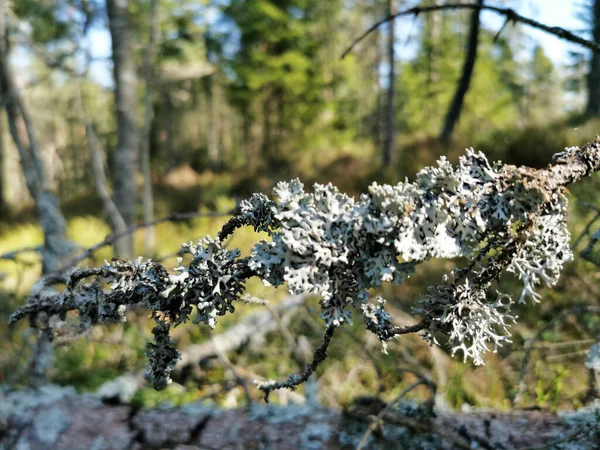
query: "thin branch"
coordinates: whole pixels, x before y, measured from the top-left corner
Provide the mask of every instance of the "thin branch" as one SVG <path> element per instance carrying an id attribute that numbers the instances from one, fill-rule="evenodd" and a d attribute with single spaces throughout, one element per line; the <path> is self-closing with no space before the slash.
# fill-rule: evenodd
<path id="1" fill-rule="evenodd" d="M 494 37 L 493 42 L 495 43 L 499 40 L 500 36 L 506 27 L 511 21 L 510 17 L 507 16 L 503 24 Z"/>
<path id="2" fill-rule="evenodd" d="M 379 21 L 373 25 L 359 37 L 355 39 L 347 49 L 341 54 L 341 59 L 348 55 L 354 48 L 358 44 L 374 31 L 382 25 L 391 21 L 398 17 L 423 14 L 437 11 L 465 9 L 491 11 L 506 17 L 508 21 L 519 22 L 540 30 L 557 37 L 580 45 L 591 50 L 595 53 L 600 53 L 600 45 L 592 41 L 583 38 L 561 27 L 553 27 L 546 25 L 527 17 L 520 15 L 510 8 L 503 8 L 494 6 L 465 3 L 450 3 L 441 5 L 427 6 L 419 6 L 411 8 L 389 16 Z"/>
<path id="3" fill-rule="evenodd" d="M 217 236 L 220 241 L 223 241 L 234 234 L 236 230 L 249 225 L 248 219 L 243 216 L 233 216 L 225 223 L 217 235 Z"/>
<path id="4" fill-rule="evenodd" d="M 591 209 L 596 212 L 595 216 L 588 222 L 586 226 L 582 232 L 575 241 L 571 247 L 575 250 L 583 238 L 589 234 L 593 225 L 600 219 L 600 209 L 594 205 L 586 202 L 578 202 L 583 206 L 587 208 Z"/>
<path id="5" fill-rule="evenodd" d="M 397 369 L 400 372 L 405 372 L 410 373 L 417 377 L 421 382 L 421 384 L 425 385 L 430 391 L 432 400 L 434 399 L 437 393 L 437 384 L 431 379 L 427 377 L 418 371 L 414 369 L 405 367 L 401 367 Z"/>
<path id="6" fill-rule="evenodd" d="M 269 396 L 271 391 L 283 388 L 289 389 L 293 391 L 299 385 L 307 381 L 310 376 L 315 372 L 318 367 L 327 357 L 327 351 L 336 327 L 334 326 L 329 326 L 324 335 L 323 341 L 319 347 L 314 351 L 313 360 L 307 364 L 301 374 L 289 374 L 287 381 L 275 382 L 277 381 L 261 382 L 257 383 L 258 389 L 264 392 L 264 400 L 268 403 Z"/>
<path id="7" fill-rule="evenodd" d="M 90 154 L 90 161 L 97 194 L 102 200 L 106 214 L 114 232 L 122 232 L 127 229 L 127 225 L 113 200 L 108 189 L 108 183 L 105 172 L 105 152 L 92 123 L 85 109 L 83 97 L 82 81 L 76 82 L 77 87 L 76 94 L 76 104 L 83 121 L 84 122 L 85 134 Z"/>
<path id="8" fill-rule="evenodd" d="M 25 247 L 20 249 L 14 250 L 1 254 L 0 255 L 0 260 L 7 260 L 16 261 L 17 256 L 23 253 L 40 253 L 44 250 L 42 246 L 37 246 L 33 247 Z"/>
<path id="9" fill-rule="evenodd" d="M 580 205 L 584 207 L 592 210 L 600 214 L 600 207 L 588 202 L 576 202 Z"/>
<path id="10" fill-rule="evenodd" d="M 420 322 L 414 325 L 402 327 L 394 327 L 390 334 L 396 336 L 405 334 L 416 333 L 428 327 L 430 322 L 426 320 L 421 320 Z"/>
<path id="11" fill-rule="evenodd" d="M 101 248 L 106 246 L 110 246 L 117 240 L 124 236 L 132 234 L 138 230 L 154 226 L 164 222 L 171 222 L 184 221 L 204 217 L 218 218 L 231 216 L 231 213 L 207 212 L 201 212 L 197 213 L 176 213 L 160 218 L 154 220 L 150 222 L 145 222 L 134 225 L 121 232 L 112 233 L 107 235 L 104 240 L 86 249 L 67 264 L 65 268 L 71 268 L 92 255 Z"/>

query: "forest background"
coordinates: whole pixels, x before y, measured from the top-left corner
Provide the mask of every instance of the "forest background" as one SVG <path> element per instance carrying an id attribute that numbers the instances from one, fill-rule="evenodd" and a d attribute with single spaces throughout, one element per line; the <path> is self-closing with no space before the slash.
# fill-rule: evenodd
<path id="1" fill-rule="evenodd" d="M 443 0 L 338 0 L 320 1 L 298 0 L 55 0 L 0 1 L 0 294 L 0 321 L 5 323 L 42 273 L 49 273 L 69 255 L 102 241 L 112 231 L 125 236 L 86 255 L 90 266 L 116 255 L 124 257 L 149 256 L 175 267 L 179 244 L 217 231 L 238 202 L 256 192 L 268 193 L 277 181 L 298 177 L 307 185 L 330 182 L 349 194 L 360 195 L 372 181 L 397 183 L 445 154 L 453 162 L 470 146 L 506 163 L 542 167 L 562 148 L 586 143 L 600 131 L 600 56 L 540 35 L 480 12 L 453 10 L 398 19 L 376 30 L 343 59 L 339 57 L 353 40 L 379 19 L 405 8 L 444 4 Z M 486 366 L 476 368 L 413 336 L 391 342 L 388 356 L 379 351 L 379 343 L 360 326 L 352 327 L 329 349 L 330 359 L 318 371 L 319 396 L 326 406 L 344 406 L 359 396 L 379 394 L 392 398 L 412 382 L 400 368 L 410 368 L 436 381 L 441 402 L 453 408 L 469 405 L 488 407 L 532 406 L 551 409 L 578 408 L 596 394 L 594 374 L 584 365 L 588 350 L 598 339 L 600 317 L 581 313 L 587 305 L 598 305 L 598 266 L 577 257 L 568 267 L 556 289 L 542 291 L 543 304 L 520 306 L 519 323 L 512 328 L 513 343 L 486 357 Z M 228 354 L 178 372 L 173 384 L 160 393 L 140 383 L 131 402 L 148 407 L 167 401 L 178 405 L 209 396 L 220 405 L 241 405 L 247 393 L 239 382 L 221 390 L 232 379 L 281 378 L 306 361 L 323 332 L 316 320 L 317 299 L 307 299 L 300 310 L 277 310 L 287 293 L 251 283 L 252 294 L 269 299 L 276 326 Z M 143 372 L 151 325 L 142 312 L 129 314 L 125 326 L 103 327 L 55 349 L 51 366 L 31 369 L 39 343 L 27 324 L 0 327 L 0 383 L 23 387 L 38 377 L 91 392 L 120 375 Z M 439 261 L 428 265 L 403 285 L 381 288 L 395 318 L 410 324 L 410 308 L 429 285 L 435 285 L 454 263 Z M 571 190 L 570 223 L 575 250 L 583 250 L 587 225 L 598 216 L 598 175 Z M 553 23 L 600 43 L 600 1 L 574 2 L 564 23 Z M 247 304 L 212 331 L 191 324 L 176 331 L 178 349 L 204 343 L 266 307 Z M 486 4 L 529 11 L 537 20 L 561 1 L 490 1 Z M 248 230 L 237 234 L 230 244 L 247 252 L 257 236 Z M 127 234 L 127 228 L 163 217 L 172 218 Z M 502 291 L 516 293 L 518 286 L 507 281 Z M 290 402 L 290 393 L 282 393 L 272 401 Z"/>

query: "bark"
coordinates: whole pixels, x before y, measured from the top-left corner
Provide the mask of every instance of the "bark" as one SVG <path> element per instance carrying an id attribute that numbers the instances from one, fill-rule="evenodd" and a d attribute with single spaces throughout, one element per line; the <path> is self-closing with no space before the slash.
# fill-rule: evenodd
<path id="1" fill-rule="evenodd" d="M 77 395 L 73 388 L 47 386 L 37 391 L 0 391 L 0 448 L 27 448 L 33 450 L 51 449 L 60 450 L 103 448 L 115 450 L 168 448 L 237 450 L 259 448 L 286 450 L 309 449 L 336 450 L 357 448 L 360 444 L 364 450 L 385 449 L 400 449 L 413 450 L 426 448 L 431 450 L 473 448 L 491 449 L 576 448 L 584 450 L 597 448 L 597 441 L 594 436 L 597 425 L 593 409 L 563 412 L 562 417 L 549 412 L 516 410 L 512 411 L 476 410 L 466 413 L 444 410 L 435 411 L 435 416 L 401 414 L 412 406 L 385 409 L 386 404 L 378 398 L 361 397 L 343 411 L 326 408 L 310 403 L 285 407 L 255 403 L 247 409 L 221 409 L 199 401 L 179 407 L 162 406 L 151 409 L 142 409 L 131 406 L 105 403 L 93 395 Z M 223 389 L 236 399 L 235 383 Z"/>
<path id="2" fill-rule="evenodd" d="M 592 53 L 591 64 L 587 79 L 588 87 L 588 96 L 586 114 L 593 116 L 600 116 L 600 53 Z M 600 0 L 595 0 L 593 6 L 594 25 L 593 30 L 594 43 L 600 44 Z"/>
<path id="3" fill-rule="evenodd" d="M 389 23 L 388 39 L 387 46 L 387 53 L 389 69 L 388 80 L 386 122 L 386 136 L 384 141 L 383 162 L 383 167 L 393 167 L 396 162 L 395 137 L 395 116 L 394 100 L 395 92 L 395 60 L 394 56 L 395 20 L 391 19 Z M 396 12 L 392 0 L 387 0 L 388 16 L 391 16 Z"/>
<path id="4" fill-rule="evenodd" d="M 144 108 L 144 120 L 141 153 L 141 167 L 143 179 L 143 207 L 144 223 L 152 222 L 154 218 L 154 205 L 152 189 L 150 155 L 151 127 L 154 115 L 152 96 L 154 88 L 154 66 L 158 28 L 157 12 L 158 8 L 158 0 L 152 0 L 151 5 L 149 40 L 146 50 L 144 75 L 145 81 Z M 146 252 L 148 255 L 155 245 L 155 227 L 148 227 L 145 232 L 145 240 Z"/>
<path id="5" fill-rule="evenodd" d="M 446 116 L 443 128 L 439 138 L 441 142 L 445 144 L 449 143 L 455 127 L 458 123 L 464 102 L 465 97 L 469 89 L 477 57 L 478 37 L 480 26 L 480 15 L 481 9 L 475 9 L 472 13 L 467 48 L 467 52 L 464 63 L 461 77 L 458 84 L 457 89 Z M 478 0 L 476 5 L 483 6 L 485 0 Z"/>
<path id="6" fill-rule="evenodd" d="M 137 79 L 133 51 L 132 40 L 129 25 L 128 0 L 107 0 L 107 6 L 112 44 L 113 69 L 115 88 L 115 98 L 117 122 L 117 146 L 114 159 L 114 201 L 127 226 L 132 226 L 135 222 L 137 156 L 139 149 L 139 134 L 137 120 Z M 114 250 L 117 256 L 129 258 L 133 256 L 133 236 L 126 236 L 115 243 Z"/>

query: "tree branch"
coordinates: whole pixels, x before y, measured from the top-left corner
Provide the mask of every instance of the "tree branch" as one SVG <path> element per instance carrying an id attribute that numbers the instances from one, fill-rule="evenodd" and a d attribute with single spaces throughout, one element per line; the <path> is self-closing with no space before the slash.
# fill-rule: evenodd
<path id="1" fill-rule="evenodd" d="M 140 223 L 133 226 L 129 227 L 121 232 L 117 232 L 109 234 L 100 242 L 86 249 L 66 264 L 65 269 L 73 268 L 79 263 L 88 258 L 101 248 L 112 245 L 117 240 L 124 236 L 132 234 L 138 230 L 156 226 L 157 225 L 164 222 L 170 222 L 185 221 L 197 218 L 204 217 L 218 218 L 231 216 L 231 213 L 207 212 L 191 212 L 189 213 L 175 213 L 147 222 Z"/>
<path id="2" fill-rule="evenodd" d="M 329 326 L 324 335 L 323 341 L 319 347 L 314 351 L 313 360 L 306 365 L 304 369 L 299 375 L 295 374 L 290 374 L 287 380 L 278 382 L 272 380 L 265 382 L 256 382 L 258 389 L 264 392 L 264 398 L 267 403 L 268 401 L 271 391 L 283 388 L 289 389 L 293 391 L 299 385 L 307 381 L 310 376 L 315 372 L 318 367 L 327 357 L 327 351 L 336 327 L 334 326 Z"/>
<path id="3" fill-rule="evenodd" d="M 286 381 L 258 383 L 266 398 L 273 389 L 294 388 L 309 378 L 326 356 L 334 330 L 352 319 L 351 307 L 360 315 L 367 328 L 384 343 L 399 335 L 418 332 L 432 345 L 445 335 L 453 354 L 458 351 L 478 364 L 484 364 L 482 357 L 492 343 L 495 350 L 510 338 L 509 324 L 516 319 L 511 313 L 512 298 L 499 292 L 490 297 L 491 283 L 508 270 L 524 283 L 520 301 L 530 298 L 539 302 L 538 285 L 556 285 L 564 264 L 572 258 L 566 221 L 567 201 L 565 187 L 600 169 L 600 138 L 582 148 L 573 147 L 555 155 L 553 163 L 541 170 L 489 162 L 484 154 L 469 150 L 456 166 L 441 158 L 437 166 L 423 169 L 412 183 L 406 182 L 393 186 L 373 184 L 358 201 L 339 192 L 333 185 L 315 185 L 313 193 L 306 193 L 300 180 L 279 183 L 274 190 L 276 202 L 259 193 L 240 203 L 239 214 L 224 224 L 217 240 L 208 236 L 198 242 L 182 245 L 188 256 L 172 273 L 154 260 L 114 260 L 103 267 L 56 274 L 39 281 L 25 305 L 11 317 L 11 322 L 27 317 L 47 330 L 53 328 L 52 315 L 62 318 L 73 309 L 84 326 L 123 321 L 126 309 L 136 304 L 147 308 L 156 322 L 154 343 L 149 344 L 149 378 L 157 388 L 165 387 L 180 355 L 169 335 L 171 329 L 190 320 L 195 309 L 195 321 L 214 328 L 219 317 L 235 311 L 234 303 L 241 300 L 249 278 L 257 277 L 266 284 L 276 286 L 286 284 L 290 294 L 320 294 L 321 316 L 327 329 L 323 341 L 301 374 L 291 374 Z M 421 317 L 419 324 L 403 327 L 394 326 L 392 317 L 384 308 L 386 300 L 379 298 L 376 305 L 369 301 L 369 291 L 385 282 L 400 284 L 415 271 L 417 265 L 434 258 L 467 257 L 471 262 L 444 277 L 442 285 L 431 287 L 412 311 Z M 249 257 L 224 247 L 222 240 L 242 225 L 267 232 L 271 239 L 258 241 Z M 171 216 L 130 228 L 128 232 L 163 221 L 197 217 L 197 213 Z M 110 234 L 104 241 L 81 253 L 78 262 L 116 237 Z M 51 292 L 44 288 L 52 283 L 66 283 L 67 289 Z"/>
<path id="4" fill-rule="evenodd" d="M 449 3 L 440 5 L 428 6 L 420 6 L 408 9 L 387 17 L 374 24 L 360 36 L 354 40 L 348 48 L 341 54 L 341 59 L 348 55 L 354 48 L 358 44 L 374 31 L 382 25 L 391 21 L 399 17 L 412 15 L 416 16 L 437 11 L 466 9 L 491 11 L 506 17 L 508 21 L 519 22 L 557 37 L 580 45 L 591 50 L 595 53 L 600 53 L 600 45 L 592 41 L 582 38 L 563 28 L 549 26 L 519 14 L 510 8 L 503 8 L 494 6 L 464 3 Z"/>

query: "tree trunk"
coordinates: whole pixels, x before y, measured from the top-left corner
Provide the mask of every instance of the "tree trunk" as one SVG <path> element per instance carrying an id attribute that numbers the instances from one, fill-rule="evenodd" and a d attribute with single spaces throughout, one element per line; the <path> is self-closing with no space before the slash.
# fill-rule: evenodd
<path id="1" fill-rule="evenodd" d="M 79 86 L 78 101 L 81 115 L 84 123 L 86 139 L 90 153 L 90 159 L 92 172 L 97 193 L 103 203 L 105 211 L 113 232 L 118 233 L 126 232 L 127 226 L 112 198 L 109 191 L 105 171 L 105 159 L 102 145 L 85 110 L 82 94 L 81 86 Z"/>
<path id="2" fill-rule="evenodd" d="M 38 141 L 28 109 L 16 88 L 9 64 L 8 53 L 8 37 L 6 7 L 5 0 L 0 0 L 0 98 L 4 105 L 7 115 L 9 130 L 18 152 L 28 190 L 35 203 L 41 226 L 44 233 L 44 243 L 42 251 L 42 273 L 47 274 L 60 270 L 63 263 L 75 247 L 67 238 L 66 231 L 66 222 L 60 207 L 58 198 L 50 190 L 40 153 Z M 46 374 L 51 365 L 52 357 L 52 348 L 48 337 L 42 332 L 32 359 L 30 375 L 30 382 L 35 385 L 41 384 L 45 380 Z"/>
<path id="3" fill-rule="evenodd" d="M 262 153 L 262 157 L 263 161 L 271 161 L 271 158 L 274 153 L 273 149 L 272 136 L 272 130 L 271 113 L 272 109 L 271 102 L 271 92 L 267 92 L 265 99 L 263 101 L 263 128 Z"/>
<path id="4" fill-rule="evenodd" d="M 115 203 L 127 225 L 132 227 L 135 223 L 137 156 L 139 148 L 139 139 L 137 119 L 137 87 L 136 70 L 132 48 L 132 41 L 129 28 L 128 7 L 128 0 L 107 0 L 107 6 L 112 44 L 112 53 L 115 88 L 115 98 L 117 121 L 117 145 L 114 161 L 114 173 L 113 182 Z M 128 258 L 133 257 L 133 236 L 129 235 L 120 239 L 115 243 L 114 251 L 117 256 Z"/>
<path id="5" fill-rule="evenodd" d="M 392 19 L 389 24 L 387 52 L 389 69 L 388 81 L 387 100 L 386 125 L 386 136 L 384 141 L 383 162 L 383 167 L 394 167 L 396 162 L 395 139 L 394 119 L 395 113 L 394 103 L 395 89 L 395 60 L 394 56 L 395 20 Z M 387 0 L 388 16 L 392 16 L 395 11 L 393 0 Z"/>
<path id="6" fill-rule="evenodd" d="M 472 13 L 468 40 L 467 53 L 463 67 L 462 75 L 459 81 L 456 92 L 446 116 L 443 128 L 439 138 L 440 141 L 445 144 L 449 143 L 454 129 L 459 120 L 464 100 L 470 85 L 474 68 L 476 62 L 478 42 L 478 36 L 480 25 L 480 9 L 476 9 Z M 484 0 L 478 0 L 477 5 L 484 5 Z"/>
<path id="7" fill-rule="evenodd" d="M 587 77 L 588 91 L 588 97 L 586 113 L 591 116 L 600 116 L 600 54 L 594 53 L 592 55 L 590 70 Z M 600 43 L 600 0 L 595 0 L 593 6 L 594 23 L 593 34 L 594 42 Z"/>
<path id="8" fill-rule="evenodd" d="M 141 166 L 143 178 L 143 208 L 144 222 L 152 222 L 154 218 L 154 207 L 151 176 L 150 157 L 151 126 L 154 115 L 152 97 L 154 86 L 154 67 L 158 26 L 157 14 L 158 4 L 158 0 L 152 0 L 151 4 L 150 23 L 149 41 L 146 49 L 144 74 L 145 78 L 144 111 L 144 120 L 141 153 Z M 145 231 L 145 239 L 146 255 L 155 247 L 155 231 L 154 227 L 147 227 Z"/>
<path id="9" fill-rule="evenodd" d="M 426 101 L 424 105 L 427 111 L 429 117 L 435 117 L 437 114 L 437 108 L 435 102 L 431 101 L 435 95 L 434 87 L 441 79 L 438 66 L 438 58 L 440 54 L 440 46 L 441 18 L 440 14 L 427 14 L 426 21 L 425 35 L 424 39 L 426 51 L 427 82 L 426 89 Z M 426 6 L 437 6 L 439 0 L 433 0 L 426 3 Z"/>
<path id="10" fill-rule="evenodd" d="M 219 108 L 219 87 L 217 77 L 217 72 L 216 72 L 209 77 L 208 78 L 208 90 L 207 94 L 210 112 L 209 112 L 208 147 L 208 155 L 210 167 L 214 169 L 220 166 L 221 162 L 221 156 L 219 146 L 220 113 Z"/>
<path id="11" fill-rule="evenodd" d="M 375 44 L 368 47 L 372 52 L 372 58 L 370 53 L 364 56 L 371 62 L 369 77 L 370 76 L 372 80 L 371 92 L 375 99 L 374 111 L 371 109 L 370 120 L 371 131 L 375 148 L 380 149 L 384 149 L 384 128 L 385 112 L 383 94 L 380 83 L 380 69 L 383 57 L 380 44 L 381 38 L 381 34 L 379 29 L 374 31 L 373 43 Z M 360 114 L 361 119 L 365 114 Z"/>
<path id="12" fill-rule="evenodd" d="M 18 151 L 28 190 L 35 203 L 44 233 L 43 261 L 42 265 L 43 273 L 47 274 L 59 270 L 63 259 L 74 249 L 66 236 L 66 223 L 59 205 L 58 199 L 49 189 L 37 139 L 29 111 L 20 96 L 15 86 L 8 60 L 8 54 L 5 15 L 1 14 L 0 37 L 0 97 L 4 103 L 10 132 Z M 4 0 L 0 0 L 0 11 L 4 12 Z"/>
<path id="13" fill-rule="evenodd" d="M 91 123 L 86 120 L 85 127 L 88 145 L 90 152 L 92 170 L 95 182 L 96 190 L 103 203 L 104 207 L 112 229 L 117 233 L 121 233 L 126 231 L 127 227 L 113 200 L 110 195 L 104 169 L 105 164 L 101 145 Z"/>
<path id="14" fill-rule="evenodd" d="M 4 136 L 4 119 L 2 114 L 0 112 L 0 214 L 5 214 L 7 207 L 7 202 L 5 201 L 4 190 L 4 173 L 5 169 L 4 164 L 5 153 Z M 0 0 L 0 5 L 1 5 L 3 0 Z"/>

